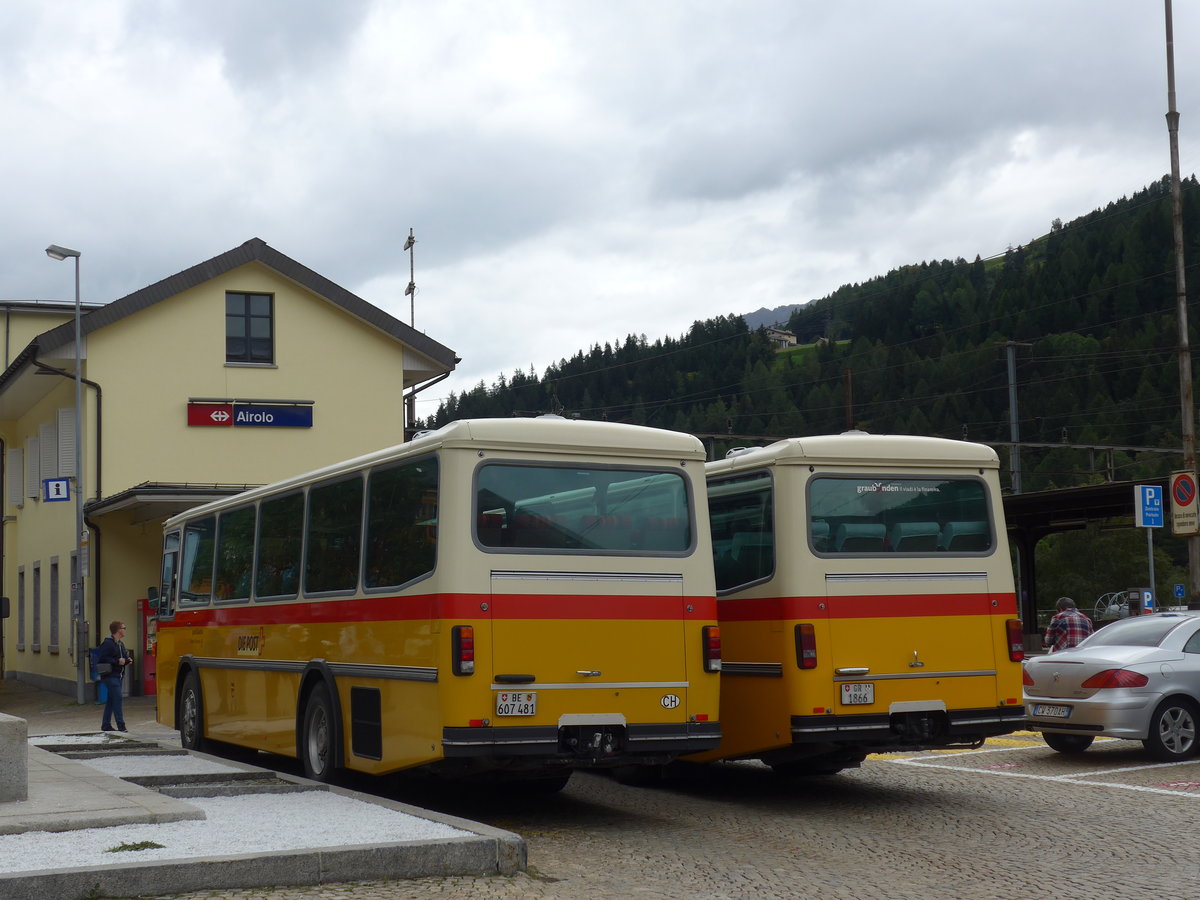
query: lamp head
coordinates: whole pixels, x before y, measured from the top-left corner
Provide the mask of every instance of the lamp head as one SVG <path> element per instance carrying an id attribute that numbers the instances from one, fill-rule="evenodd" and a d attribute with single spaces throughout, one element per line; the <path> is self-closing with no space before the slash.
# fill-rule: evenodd
<path id="1" fill-rule="evenodd" d="M 52 243 L 45 251 L 50 258 L 61 261 L 70 258 L 78 258 L 82 255 L 79 251 L 66 248 Z"/>

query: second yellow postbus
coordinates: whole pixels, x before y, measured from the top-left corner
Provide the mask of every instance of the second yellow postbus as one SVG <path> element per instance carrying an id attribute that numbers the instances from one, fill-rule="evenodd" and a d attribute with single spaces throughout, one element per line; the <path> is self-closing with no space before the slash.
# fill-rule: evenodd
<path id="1" fill-rule="evenodd" d="M 1021 675 L 1023 644 L 1001 502 L 997 455 L 987 446 L 946 439 L 854 433 L 787 439 L 763 448 L 736 451 L 706 467 L 723 651 L 722 744 L 692 759 L 760 759 L 782 773 L 827 773 L 858 764 L 870 752 L 979 745 L 986 737 L 1011 732 L 1022 724 Z"/>

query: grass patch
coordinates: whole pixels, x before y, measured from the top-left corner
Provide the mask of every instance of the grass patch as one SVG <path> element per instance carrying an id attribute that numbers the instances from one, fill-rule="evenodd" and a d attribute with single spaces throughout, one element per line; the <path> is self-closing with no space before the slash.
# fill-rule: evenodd
<path id="1" fill-rule="evenodd" d="M 138 851 L 152 849 L 164 849 L 165 845 L 159 844 L 153 841 L 144 841 L 136 843 L 123 843 L 108 849 L 104 852 L 115 852 Z"/>

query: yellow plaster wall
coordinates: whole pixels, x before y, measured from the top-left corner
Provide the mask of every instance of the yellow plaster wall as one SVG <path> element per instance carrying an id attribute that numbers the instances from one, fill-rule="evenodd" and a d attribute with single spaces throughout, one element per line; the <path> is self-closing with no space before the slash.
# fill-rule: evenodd
<path id="1" fill-rule="evenodd" d="M 5 668 L 31 674 L 37 679 L 60 680 L 68 687 L 74 683 L 71 632 L 70 558 L 75 549 L 75 505 L 74 501 L 48 502 L 29 497 L 12 498 L 5 489 L 4 506 L 4 593 L 10 598 L 11 616 L 5 622 Z M 38 424 L 56 422 L 56 410 L 74 406 L 73 382 L 67 379 L 57 379 L 62 383 L 20 420 L 10 423 L 3 433 L 6 450 L 16 448 L 24 450 L 26 437 L 38 437 Z M 40 650 L 34 651 L 33 616 L 33 567 L 40 564 L 42 572 Z M 25 568 L 25 650 L 17 650 L 19 606 L 19 567 Z M 50 622 L 55 601 L 58 607 L 59 622 L 58 653 L 52 652 Z M 59 564 L 59 587 L 57 599 L 51 595 L 50 563 L 56 556 Z M 42 477 L 55 477 L 58 473 L 42 473 Z M 20 507 L 13 503 L 13 499 L 21 499 Z"/>
<path id="2" fill-rule="evenodd" d="M 86 375 L 103 386 L 104 493 L 111 494 L 146 481 L 254 484 L 263 483 L 403 441 L 402 345 L 258 263 L 251 263 L 88 336 Z M 225 364 L 225 291 L 273 293 L 276 367 L 235 366 Z M 188 397 L 315 401 L 312 428 L 242 427 L 188 427 L 186 421 Z"/>

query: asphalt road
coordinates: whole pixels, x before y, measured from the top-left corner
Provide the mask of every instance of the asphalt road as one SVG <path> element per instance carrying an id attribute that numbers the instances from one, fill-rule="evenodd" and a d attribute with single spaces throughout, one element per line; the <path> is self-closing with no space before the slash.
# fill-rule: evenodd
<path id="1" fill-rule="evenodd" d="M 700 776 L 649 788 L 627 787 L 601 775 L 576 774 L 562 793 L 548 797 L 392 788 L 389 796 L 519 832 L 529 843 L 529 872 L 518 876 L 440 879 L 188 894 L 186 900 L 404 900 L 411 898 L 637 898 L 847 898 L 990 900 L 1089 900 L 1200 896 L 1200 844 L 1195 834 L 1200 816 L 1200 761 L 1160 765 L 1146 758 L 1139 743 L 1101 740 L 1082 756 L 1066 757 L 1048 749 L 1035 734 L 991 740 L 982 751 L 906 754 L 870 758 L 860 769 L 814 780 L 786 780 L 753 763 L 711 766 Z"/>

